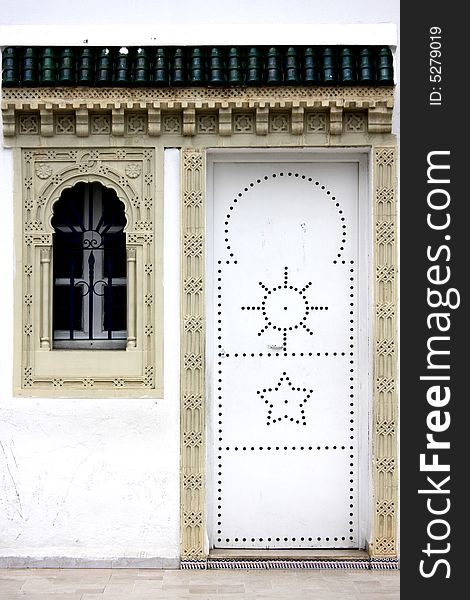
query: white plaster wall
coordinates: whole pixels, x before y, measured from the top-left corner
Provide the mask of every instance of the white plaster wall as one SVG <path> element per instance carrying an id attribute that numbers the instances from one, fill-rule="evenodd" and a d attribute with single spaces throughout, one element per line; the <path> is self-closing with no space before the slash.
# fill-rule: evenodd
<path id="1" fill-rule="evenodd" d="M 110 26 L 119 24 L 132 25 L 144 24 L 157 26 L 161 24 L 190 24 L 196 26 L 202 23 L 263 23 L 324 23 L 328 24 L 349 23 L 371 23 L 398 22 L 399 4 L 396 0 L 331 0 L 327 2 L 316 0 L 209 0 L 204 3 L 197 3 L 192 0 L 175 0 L 171 2 L 159 0 L 143 0 L 131 4 L 123 0 L 81 0 L 80 5 L 69 7 L 61 0 L 3 0 L 2 5 L 4 9 L 0 18 L 0 23 L 5 25 L 34 24 L 88 24 L 92 23 Z"/>
<path id="2" fill-rule="evenodd" d="M 12 397 L 13 282 L 14 274 L 13 237 L 13 167 L 11 150 L 0 145 L 0 197 L 2 216 L 0 220 L 0 313 L 2 337 L 0 356 L 0 564 L 9 564 L 5 557 L 15 557 L 26 564 L 36 558 L 52 558 L 52 564 L 72 565 L 65 560 L 80 559 L 79 564 L 89 565 L 98 560 L 129 559 L 151 559 L 148 566 L 171 565 L 179 554 L 179 398 L 178 394 L 179 336 L 179 256 L 178 169 L 176 151 L 172 152 L 167 165 L 165 213 L 165 300 L 165 399 L 32 399 Z M 155 0 L 99 2 L 88 0 L 69 6 L 61 0 L 3 0 L 0 15 L 0 45 L 63 44 L 64 26 L 74 26 L 78 44 L 82 33 L 94 35 L 93 44 L 112 44 L 148 43 L 153 34 L 165 32 L 184 45 L 196 32 L 200 43 L 212 43 L 213 31 L 223 31 L 227 43 L 257 43 L 248 39 L 255 31 L 261 36 L 275 36 L 278 43 L 319 43 L 319 34 L 337 43 L 364 43 L 378 34 L 394 37 L 393 28 L 379 24 L 399 24 L 399 0 L 331 0 L 327 3 L 310 0 L 239 0 L 230 3 L 211 0 L 202 5 L 189 0 L 170 2 Z M 203 27 L 213 24 L 253 24 L 257 27 Z M 296 32 L 310 41 L 286 41 Z M 367 25 L 353 29 L 342 27 L 338 24 Z M 398 134 L 398 109 L 395 113 L 394 130 Z M 258 26 L 262 23 L 271 24 L 271 28 Z M 388 38 L 382 43 L 395 43 Z M 380 25 L 371 29 L 368 24 Z"/>
<path id="3" fill-rule="evenodd" d="M 0 446 L 2 470 L 0 475 L 1 543 L 2 556 L 115 558 L 120 557 L 178 557 L 177 538 L 177 473 L 178 467 L 174 408 L 166 401 L 142 400 L 73 400 L 17 399 L 5 404 L 1 411 L 2 429 Z"/>
<path id="4" fill-rule="evenodd" d="M 2 218 L 0 222 L 0 279 L 3 283 L 0 298 L 0 313 L 5 334 L 0 363 L 0 564 L 14 565 L 23 564 L 10 558 L 21 557 L 29 564 L 35 564 L 34 559 L 46 558 L 46 565 L 77 566 L 85 563 L 64 562 L 64 558 L 86 559 L 88 566 L 119 559 L 138 559 L 141 566 L 176 566 L 179 553 L 179 272 L 178 264 L 179 244 L 179 154 L 177 150 L 169 151 L 166 163 L 164 225 L 166 234 L 164 244 L 164 354 L 174 360 L 165 360 L 164 373 L 165 399 L 81 399 L 13 398 L 11 392 L 12 373 L 13 245 L 12 175 L 13 169 L 11 151 L 4 149 L 0 153 L 0 197 L 2 201 Z M 123 567 L 128 563 L 121 561 L 112 563 Z"/>

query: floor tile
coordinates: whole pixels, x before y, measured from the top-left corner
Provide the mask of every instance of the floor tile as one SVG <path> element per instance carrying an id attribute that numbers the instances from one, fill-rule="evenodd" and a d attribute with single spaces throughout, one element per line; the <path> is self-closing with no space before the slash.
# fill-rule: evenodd
<path id="1" fill-rule="evenodd" d="M 232 570 L 228 569 L 192 571 L 188 570 L 125 569 L 0 569 L 0 600 L 245 600 L 399 600 L 399 572 L 289 569 L 283 570 Z"/>
<path id="2" fill-rule="evenodd" d="M 191 585 L 193 586 L 189 586 L 189 593 L 191 594 L 202 595 L 216 595 L 218 590 L 216 585 Z"/>
<path id="3" fill-rule="evenodd" d="M 218 585 L 217 588 L 217 592 L 219 595 L 224 594 L 245 594 L 245 586 L 242 584 L 226 584 L 224 585 Z"/>

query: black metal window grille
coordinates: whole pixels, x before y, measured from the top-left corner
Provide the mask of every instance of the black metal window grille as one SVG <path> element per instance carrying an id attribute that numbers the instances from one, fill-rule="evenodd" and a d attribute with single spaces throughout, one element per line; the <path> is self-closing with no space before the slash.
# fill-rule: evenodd
<path id="1" fill-rule="evenodd" d="M 125 348 L 127 335 L 127 291 L 125 225 L 124 207 L 113 190 L 106 188 L 99 183 L 80 183 L 65 191 L 54 206 L 53 224 L 53 314 L 54 348 Z"/>

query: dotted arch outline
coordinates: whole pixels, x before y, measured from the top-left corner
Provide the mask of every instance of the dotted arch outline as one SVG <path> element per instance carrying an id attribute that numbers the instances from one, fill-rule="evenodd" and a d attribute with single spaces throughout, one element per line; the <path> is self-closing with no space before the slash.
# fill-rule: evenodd
<path id="1" fill-rule="evenodd" d="M 343 256 L 344 247 L 347 241 L 346 234 L 347 236 L 344 212 L 339 201 L 326 186 L 314 178 L 298 172 L 288 171 L 283 170 L 272 173 L 271 176 L 265 175 L 247 184 L 232 200 L 224 221 L 224 236 L 225 249 L 228 253 L 229 259 L 225 261 L 227 265 L 231 263 L 237 264 L 237 259 L 230 242 L 230 223 L 231 213 L 235 208 L 239 201 L 257 185 L 264 183 L 270 179 L 274 179 L 278 177 L 292 177 L 304 182 L 311 183 L 316 187 L 324 191 L 324 195 L 329 199 L 334 202 L 341 225 L 341 242 L 335 259 L 332 260 L 333 264 L 338 264 L 338 260 Z"/>

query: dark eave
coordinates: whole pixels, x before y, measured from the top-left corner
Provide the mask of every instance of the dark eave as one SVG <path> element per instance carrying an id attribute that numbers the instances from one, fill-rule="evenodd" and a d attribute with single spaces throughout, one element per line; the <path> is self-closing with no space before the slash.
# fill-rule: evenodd
<path id="1" fill-rule="evenodd" d="M 295 85 L 328 86 L 393 85 L 393 56 L 388 46 L 327 46 L 270 47 L 221 46 L 215 47 L 95 47 L 8 47 L 3 49 L 2 70 L 3 87 L 65 86 L 126 86 L 175 87 L 192 86 L 284 86 Z"/>

